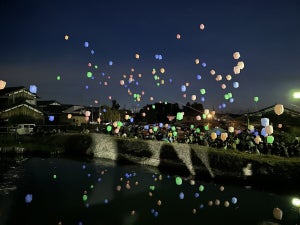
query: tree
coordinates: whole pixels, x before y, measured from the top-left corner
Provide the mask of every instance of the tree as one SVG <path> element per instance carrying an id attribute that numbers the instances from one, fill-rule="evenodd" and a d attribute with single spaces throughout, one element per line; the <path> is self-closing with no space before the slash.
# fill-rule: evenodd
<path id="1" fill-rule="evenodd" d="M 112 100 L 112 105 L 111 109 L 114 110 L 119 110 L 120 106 L 117 102 L 116 100 Z"/>

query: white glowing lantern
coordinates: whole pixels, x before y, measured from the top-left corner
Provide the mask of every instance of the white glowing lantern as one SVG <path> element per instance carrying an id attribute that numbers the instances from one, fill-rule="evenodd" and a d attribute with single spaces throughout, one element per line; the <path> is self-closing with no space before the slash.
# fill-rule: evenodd
<path id="1" fill-rule="evenodd" d="M 267 134 L 269 135 L 273 133 L 273 126 L 271 125 L 267 125 L 265 128 Z"/>
<path id="2" fill-rule="evenodd" d="M 71 119 L 72 118 L 72 114 L 68 114 L 67 117 L 69 119 Z"/>
<path id="3" fill-rule="evenodd" d="M 217 136 L 216 132 L 212 132 L 211 135 L 210 135 L 213 140 L 214 140 L 218 137 Z"/>
<path id="4" fill-rule="evenodd" d="M 231 133 L 235 132 L 234 131 L 234 127 L 230 126 L 229 128 L 228 126 L 228 131 Z"/>
<path id="5" fill-rule="evenodd" d="M 201 120 L 201 116 L 199 115 L 197 115 L 196 118 L 197 121 Z"/>
<path id="6" fill-rule="evenodd" d="M 150 101 L 153 101 L 155 99 L 152 97 L 150 97 Z"/>
<path id="7" fill-rule="evenodd" d="M 226 89 L 226 84 L 222 84 L 221 87 L 222 89 Z"/>
<path id="8" fill-rule="evenodd" d="M 205 26 L 204 24 L 200 24 L 199 28 L 202 30 L 204 30 Z"/>
<path id="9" fill-rule="evenodd" d="M 120 129 L 118 128 L 117 128 L 113 131 L 117 134 L 118 134 Z"/>
<path id="10" fill-rule="evenodd" d="M 196 95 L 192 95 L 191 98 L 192 101 L 195 101 L 196 99 Z"/>
<path id="11" fill-rule="evenodd" d="M 215 75 L 216 72 L 214 72 L 216 71 L 212 69 L 210 72 L 211 75 Z"/>
<path id="12" fill-rule="evenodd" d="M 233 52 L 233 58 L 235 59 L 239 59 L 240 57 L 240 53 L 239 52 L 235 52 L 234 54 Z"/>
<path id="13" fill-rule="evenodd" d="M 85 116 L 88 117 L 92 114 L 91 113 L 90 111 L 85 111 Z"/>
<path id="14" fill-rule="evenodd" d="M 127 120 L 131 117 L 129 115 L 125 115 L 125 120 Z"/>
<path id="15" fill-rule="evenodd" d="M 124 80 L 120 80 L 120 85 L 124 86 L 123 85 L 125 84 Z"/>
<path id="16" fill-rule="evenodd" d="M 209 109 L 204 109 L 204 114 L 207 115 L 209 114 Z"/>
<path id="17" fill-rule="evenodd" d="M 139 54 L 135 54 L 135 58 L 138 59 L 140 58 L 140 55 Z"/>
<path id="18" fill-rule="evenodd" d="M 233 69 L 234 74 L 239 74 L 240 72 L 240 67 L 239 66 L 235 66 Z"/>
<path id="19" fill-rule="evenodd" d="M 66 34 L 64 38 L 66 39 L 64 40 L 67 40 L 69 39 L 69 36 L 67 35 Z"/>
<path id="20" fill-rule="evenodd" d="M 100 125 L 101 120 L 100 116 L 99 118 L 98 116 L 97 121 Z"/>
<path id="21" fill-rule="evenodd" d="M 278 128 L 281 129 L 282 128 L 282 124 L 278 124 Z"/>
<path id="22" fill-rule="evenodd" d="M 118 124 L 117 121 L 114 121 L 113 124 L 114 127 L 117 127 Z"/>
<path id="23" fill-rule="evenodd" d="M 229 73 L 227 76 L 226 74 L 226 78 L 229 82 L 232 78 L 232 77 Z"/>
<path id="24" fill-rule="evenodd" d="M 5 88 L 6 84 L 6 82 L 2 80 L 0 80 L 0 90 Z"/>
<path id="25" fill-rule="evenodd" d="M 243 61 L 239 61 L 237 65 L 241 70 L 244 69 L 244 62 Z"/>
<path id="26" fill-rule="evenodd" d="M 252 125 L 248 125 L 248 130 L 253 131 L 254 131 L 254 126 Z"/>
<path id="27" fill-rule="evenodd" d="M 195 64 L 199 64 L 200 60 L 199 62 L 199 59 L 195 59 Z"/>
<path id="28" fill-rule="evenodd" d="M 142 116 L 145 117 L 146 115 L 145 111 L 144 113 L 143 111 Z"/>
<path id="29" fill-rule="evenodd" d="M 180 34 L 177 34 L 176 37 L 178 40 L 182 37 L 181 36 Z"/>
<path id="30" fill-rule="evenodd" d="M 261 124 L 264 128 L 265 127 L 269 125 L 269 118 L 261 118 Z"/>
<path id="31" fill-rule="evenodd" d="M 228 135 L 229 134 L 225 132 L 220 134 L 222 135 L 220 137 L 222 141 L 225 141 L 227 139 Z"/>
<path id="32" fill-rule="evenodd" d="M 284 106 L 281 104 L 276 104 L 274 108 L 275 113 L 278 115 L 279 115 L 283 114 L 284 110 Z"/>
<path id="33" fill-rule="evenodd" d="M 165 73 L 165 69 L 163 68 L 161 68 L 160 71 L 162 74 Z"/>

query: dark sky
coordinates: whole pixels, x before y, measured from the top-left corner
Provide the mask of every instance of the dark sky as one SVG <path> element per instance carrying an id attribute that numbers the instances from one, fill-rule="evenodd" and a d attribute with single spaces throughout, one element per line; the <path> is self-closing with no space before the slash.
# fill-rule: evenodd
<path id="1" fill-rule="evenodd" d="M 37 85 L 37 94 L 43 100 L 56 100 L 62 103 L 90 105 L 111 104 L 110 99 L 116 99 L 119 104 L 128 108 L 139 107 L 161 101 L 184 104 L 193 102 L 192 95 L 196 96 L 196 102 L 203 104 L 205 108 L 229 112 L 253 111 L 278 103 L 298 111 L 300 103 L 292 99 L 292 91 L 300 89 L 300 3 L 296 0 L 257 0 L 229 1 L 217 0 L 151 1 L 113 0 L 107 1 L 93 0 L 71 1 L 53 0 L 49 1 L 37 0 L 0 0 L 0 80 L 7 81 L 7 87 L 23 85 L 28 88 L 32 85 Z M 245 66 L 239 74 L 234 74 L 233 69 L 241 60 Z M 240 59 L 233 59 L 233 52 L 240 52 Z M 187 83 L 186 92 L 181 91 L 181 86 Z M 225 99 L 224 94 L 232 94 L 232 99 Z M 216 81 L 217 75 L 222 75 L 222 80 Z M 240 83 L 238 88 L 233 87 L 234 82 Z M 87 72 L 91 72 L 93 77 L 87 78 Z M 228 74 L 233 78 L 230 80 L 225 79 Z M 205 94 L 200 94 L 200 89 L 205 89 Z M 140 101 L 133 94 L 141 95 Z M 200 24 L 204 24 L 205 28 L 201 31 Z M 119 80 L 124 80 L 125 84 L 121 85 Z M 215 70 L 215 75 L 211 75 L 211 70 Z M 89 43 L 88 47 L 83 46 L 85 42 Z M 139 54 L 140 58 L 136 59 L 135 54 Z M 225 90 L 220 86 L 226 84 Z M 197 79 L 197 75 L 201 75 L 201 79 Z M 199 64 L 194 63 L 199 58 Z M 129 82 L 130 74 L 133 80 Z M 260 99 L 254 102 L 256 96 Z M 165 72 L 160 72 L 163 67 Z M 67 34 L 69 39 L 65 40 Z"/>

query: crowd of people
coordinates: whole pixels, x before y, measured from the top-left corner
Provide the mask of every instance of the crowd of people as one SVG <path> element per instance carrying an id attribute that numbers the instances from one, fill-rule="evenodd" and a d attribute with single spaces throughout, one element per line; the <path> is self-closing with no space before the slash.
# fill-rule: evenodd
<path id="1" fill-rule="evenodd" d="M 277 134 L 272 134 L 275 139 L 271 142 L 267 141 L 267 136 L 263 136 L 256 130 L 248 130 L 248 129 L 231 132 L 222 128 L 216 127 L 210 130 L 192 126 L 165 126 L 161 124 L 143 125 L 133 124 L 125 125 L 120 127 L 107 124 L 101 127 L 97 128 L 97 132 L 103 132 L 112 135 L 123 137 L 127 137 L 138 138 L 148 140 L 152 140 L 163 141 L 171 143 L 178 142 L 176 143 L 197 144 L 218 149 L 244 151 L 253 154 L 271 154 L 286 157 L 300 157 L 300 142 L 298 137 L 296 137 L 291 141 L 287 140 L 284 136 Z M 222 137 L 222 133 L 227 133 L 225 137 Z"/>

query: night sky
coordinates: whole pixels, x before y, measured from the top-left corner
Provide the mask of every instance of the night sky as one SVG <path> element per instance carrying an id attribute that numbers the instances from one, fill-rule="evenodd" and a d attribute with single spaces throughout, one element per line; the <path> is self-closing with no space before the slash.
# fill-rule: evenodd
<path id="1" fill-rule="evenodd" d="M 292 91 L 300 90 L 300 4 L 298 0 L 260 0 L 231 1 L 215 0 L 203 1 L 197 0 L 171 1 L 93 0 L 71 1 L 53 0 L 49 1 L 37 0 L 0 0 L 0 80 L 6 81 L 7 87 L 36 85 L 40 100 L 56 100 L 61 103 L 99 106 L 103 104 L 111 105 L 111 100 L 115 99 L 122 107 L 137 108 L 160 101 L 165 102 L 178 103 L 182 106 L 188 102 L 202 103 L 204 107 L 218 111 L 239 113 L 247 111 L 254 111 L 278 103 L 282 104 L 286 107 L 299 111 L 300 101 L 292 100 Z M 244 62 L 244 68 L 236 75 L 232 69 L 240 62 Z M 234 59 L 234 52 L 240 52 L 240 58 Z M 216 81 L 218 75 L 222 75 L 222 80 Z M 231 81 L 226 78 L 227 74 L 231 74 Z M 200 24 L 204 24 L 204 29 L 200 29 Z M 200 89 L 205 89 L 205 93 L 201 93 Z M 254 101 L 254 97 L 258 97 L 258 101 Z M 224 95 L 231 97 L 226 100 Z M 211 70 L 216 71 L 213 76 Z M 236 89 L 233 85 L 239 84 Z"/>

